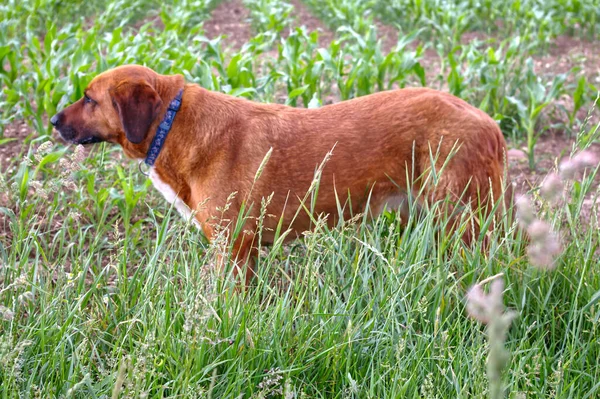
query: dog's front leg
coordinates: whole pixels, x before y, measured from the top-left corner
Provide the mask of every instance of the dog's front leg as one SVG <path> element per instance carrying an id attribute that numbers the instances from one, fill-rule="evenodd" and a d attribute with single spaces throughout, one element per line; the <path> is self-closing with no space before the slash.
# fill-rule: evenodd
<path id="1" fill-rule="evenodd" d="M 233 262 L 233 277 L 235 280 L 239 277 L 244 279 L 244 287 L 248 288 L 252 279 L 255 274 L 256 257 L 258 256 L 258 251 L 253 245 L 254 241 L 253 237 L 248 235 L 244 235 L 237 239 L 233 244 L 231 253 L 227 252 L 218 252 L 216 255 L 216 263 L 217 269 L 220 273 L 224 274 L 226 270 L 227 261 Z"/>
<path id="2" fill-rule="evenodd" d="M 232 259 L 234 262 L 234 269 L 233 273 L 235 278 L 239 275 L 244 278 L 246 288 L 248 288 L 252 279 L 255 275 L 256 258 L 258 255 L 257 249 L 254 245 L 254 235 L 248 234 L 243 234 L 241 238 L 240 236 L 234 243 L 232 250 Z"/>

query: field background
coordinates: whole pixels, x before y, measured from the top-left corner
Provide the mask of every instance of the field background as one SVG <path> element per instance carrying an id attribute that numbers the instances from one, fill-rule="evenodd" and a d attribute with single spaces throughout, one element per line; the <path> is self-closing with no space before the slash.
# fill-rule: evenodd
<path id="1" fill-rule="evenodd" d="M 559 159 L 583 148 L 600 155 L 597 98 L 600 85 L 600 0 L 381 0 L 228 0 L 91 0 L 87 1 L 3 0 L 0 13 L 0 396 L 14 397 L 367 398 L 481 398 L 490 394 L 485 365 L 489 350 L 484 327 L 465 313 L 465 293 L 472 284 L 503 272 L 505 305 L 516 313 L 505 344 L 511 355 L 504 378 L 507 398 L 600 398 L 600 290 L 597 168 L 568 186 L 562 203 L 553 206 L 538 196 L 538 185 Z M 518 191 L 533 196 L 541 216 L 562 234 L 564 250 L 552 271 L 530 266 L 520 237 L 494 230 L 489 254 L 462 248 L 458 236 L 441 237 L 431 217 L 414 218 L 405 229 L 393 212 L 366 224 L 359 217 L 330 230 L 320 218 L 302 240 L 261 251 L 260 274 L 252 291 L 240 295 L 212 267 L 221 243 L 210 243 L 172 211 L 120 150 L 103 143 L 79 153 L 63 144 L 47 125 L 52 114 L 81 97 L 86 84 L 99 72 L 126 63 L 144 64 L 162 73 L 178 73 L 206 88 L 260 101 L 312 108 L 385 89 L 423 85 L 448 91 L 481 108 L 499 122 L 511 149 L 508 161 Z"/>

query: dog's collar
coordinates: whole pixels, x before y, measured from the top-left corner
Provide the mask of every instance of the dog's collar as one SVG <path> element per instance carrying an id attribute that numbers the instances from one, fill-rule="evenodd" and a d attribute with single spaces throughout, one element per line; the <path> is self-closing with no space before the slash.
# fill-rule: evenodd
<path id="1" fill-rule="evenodd" d="M 177 112 L 180 108 L 182 100 L 183 90 L 182 88 L 170 103 L 163 119 L 158 127 L 155 135 L 149 148 L 144 162 L 149 166 L 153 166 L 163 146 L 171 127 Z"/>

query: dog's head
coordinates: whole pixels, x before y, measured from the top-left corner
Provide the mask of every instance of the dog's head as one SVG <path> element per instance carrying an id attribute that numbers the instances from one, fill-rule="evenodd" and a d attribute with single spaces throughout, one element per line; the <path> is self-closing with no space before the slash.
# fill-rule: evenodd
<path id="1" fill-rule="evenodd" d="M 87 144 L 105 141 L 120 144 L 129 154 L 141 153 L 141 147 L 147 146 L 150 128 L 164 112 L 169 102 L 183 86 L 183 77 L 179 75 L 173 76 L 160 75 L 146 67 L 134 65 L 126 65 L 104 72 L 93 79 L 84 92 L 84 97 L 52 117 L 50 121 L 66 141 L 77 144 Z"/>

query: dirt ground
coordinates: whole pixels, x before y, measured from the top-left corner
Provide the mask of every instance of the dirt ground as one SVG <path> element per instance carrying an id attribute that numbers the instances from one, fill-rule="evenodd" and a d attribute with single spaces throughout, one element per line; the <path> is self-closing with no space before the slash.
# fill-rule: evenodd
<path id="1" fill-rule="evenodd" d="M 536 58 L 536 67 L 538 67 L 540 72 L 548 71 L 554 74 L 566 73 L 573 68 L 579 68 L 578 72 L 574 75 L 574 79 L 582 75 L 586 76 L 591 83 L 597 86 L 600 85 L 600 42 L 592 42 L 568 36 L 559 36 L 553 42 L 549 50 L 548 54 Z"/>
<path id="2" fill-rule="evenodd" d="M 294 6 L 293 16 L 295 16 L 294 21 L 294 25 L 299 26 L 305 26 L 307 31 L 307 32 L 318 31 L 319 33 L 319 46 L 328 46 L 335 37 L 335 33 L 331 30 L 318 18 L 299 0 L 292 0 L 288 2 Z"/>
<path id="3" fill-rule="evenodd" d="M 13 122 L 5 126 L 3 136 L 7 139 L 14 139 L 4 144 L 0 145 L 0 171 L 4 173 L 6 164 L 7 166 L 12 160 L 20 155 L 25 148 L 26 139 L 31 135 L 33 135 L 33 129 L 23 121 L 13 121 Z"/>
<path id="4" fill-rule="evenodd" d="M 204 23 L 204 27 L 207 37 L 214 38 L 222 35 L 226 35 L 223 39 L 223 49 L 238 50 L 252 37 L 252 33 L 250 25 L 248 21 L 249 17 L 249 11 L 243 4 L 241 0 L 232 0 L 222 2 L 214 9 L 209 20 Z"/>

